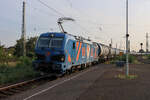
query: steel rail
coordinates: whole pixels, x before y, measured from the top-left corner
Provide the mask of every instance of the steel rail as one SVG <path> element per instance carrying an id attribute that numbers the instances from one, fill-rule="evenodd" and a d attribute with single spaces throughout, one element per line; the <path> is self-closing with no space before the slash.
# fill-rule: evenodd
<path id="1" fill-rule="evenodd" d="M 41 79 L 43 79 L 49 76 L 41 76 L 41 77 L 33 79 L 26 81 L 18 83 L 4 87 L 0 88 L 0 92 L 1 92 L 11 89 L 21 86 L 31 83 L 37 81 Z"/>

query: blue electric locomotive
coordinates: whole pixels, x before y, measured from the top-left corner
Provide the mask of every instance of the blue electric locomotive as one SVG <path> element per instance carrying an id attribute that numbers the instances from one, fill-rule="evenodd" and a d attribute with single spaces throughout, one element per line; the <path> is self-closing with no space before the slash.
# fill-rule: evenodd
<path id="1" fill-rule="evenodd" d="M 50 33 L 45 33 L 41 34 L 36 44 L 35 51 L 37 58 L 33 63 L 35 70 L 37 70 L 41 71 L 45 73 L 54 73 L 63 74 L 76 68 L 79 68 L 79 66 L 81 66 L 80 68 L 88 67 L 87 66 L 92 64 L 93 63 L 97 63 L 99 59 L 100 51 L 99 45 L 98 44 L 85 39 L 81 37 L 77 37 L 70 34 L 62 33 L 52 32 Z"/>

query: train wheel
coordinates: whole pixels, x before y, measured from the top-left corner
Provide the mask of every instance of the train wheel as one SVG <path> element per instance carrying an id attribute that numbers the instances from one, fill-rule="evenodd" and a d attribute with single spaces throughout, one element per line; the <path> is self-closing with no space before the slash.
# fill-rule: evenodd
<path id="1" fill-rule="evenodd" d="M 70 74 L 70 70 L 66 70 L 66 74 L 69 75 Z"/>
<path id="2" fill-rule="evenodd" d="M 92 65 L 91 61 L 88 65 L 88 67 L 92 66 Z"/>
<path id="3" fill-rule="evenodd" d="M 85 64 L 82 64 L 81 66 L 81 70 L 85 69 Z"/>
<path id="4" fill-rule="evenodd" d="M 87 68 L 87 64 L 84 64 L 85 68 Z"/>
<path id="5" fill-rule="evenodd" d="M 69 74 L 73 73 L 74 71 L 72 66 L 70 70 L 69 69 Z"/>
<path id="6" fill-rule="evenodd" d="M 64 77 L 66 75 L 66 71 L 62 71 L 64 72 L 60 74 L 60 77 Z"/>
<path id="7" fill-rule="evenodd" d="M 40 72 L 40 75 L 42 76 L 46 75 L 42 72 Z"/>

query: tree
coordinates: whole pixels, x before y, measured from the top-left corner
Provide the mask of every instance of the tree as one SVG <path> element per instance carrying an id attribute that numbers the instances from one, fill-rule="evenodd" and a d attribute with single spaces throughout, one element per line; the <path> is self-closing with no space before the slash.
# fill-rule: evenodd
<path id="1" fill-rule="evenodd" d="M 23 41 L 24 40 L 20 39 L 15 42 L 17 42 L 15 46 L 15 48 L 14 55 L 18 57 L 22 56 L 22 51 L 23 45 Z"/>
<path id="2" fill-rule="evenodd" d="M 7 56 L 7 60 L 10 61 L 15 61 L 17 59 L 14 57 L 15 47 L 14 46 L 10 46 L 12 47 L 5 48 L 5 51 Z"/>
<path id="3" fill-rule="evenodd" d="M 3 64 L 7 63 L 7 54 L 6 54 L 4 46 L 0 46 L 0 64 Z"/>
<path id="4" fill-rule="evenodd" d="M 37 39 L 37 37 L 32 37 L 29 39 L 28 40 L 26 44 L 26 46 L 27 56 L 30 57 L 34 56 L 34 51 Z"/>
<path id="5" fill-rule="evenodd" d="M 26 55 L 29 57 L 33 57 L 34 55 L 34 50 L 37 38 L 38 37 L 33 37 L 29 38 L 26 42 Z M 14 55 L 17 55 L 15 56 L 19 57 L 23 55 L 22 53 L 22 50 L 23 46 L 22 48 L 23 44 L 23 40 L 22 39 L 18 39 L 20 40 L 17 40 L 17 42 L 15 46 L 15 50 Z"/>

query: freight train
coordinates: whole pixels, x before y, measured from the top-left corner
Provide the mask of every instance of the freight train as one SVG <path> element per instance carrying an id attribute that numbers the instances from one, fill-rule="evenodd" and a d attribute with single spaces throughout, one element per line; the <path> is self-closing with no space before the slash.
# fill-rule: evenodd
<path id="1" fill-rule="evenodd" d="M 49 73 L 64 74 L 69 72 L 69 73 L 76 69 L 83 69 L 93 64 L 94 64 L 113 58 L 116 56 L 118 56 L 120 52 L 123 52 L 124 54 L 124 51 L 116 48 L 112 48 L 103 44 L 95 42 L 92 42 L 91 40 L 76 36 L 67 33 L 51 32 L 47 32 L 49 33 L 44 33 L 40 35 L 39 39 L 37 41 L 35 49 L 35 53 L 37 57 L 33 64 L 34 69 L 40 71 L 44 73 Z"/>

